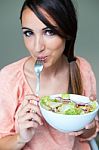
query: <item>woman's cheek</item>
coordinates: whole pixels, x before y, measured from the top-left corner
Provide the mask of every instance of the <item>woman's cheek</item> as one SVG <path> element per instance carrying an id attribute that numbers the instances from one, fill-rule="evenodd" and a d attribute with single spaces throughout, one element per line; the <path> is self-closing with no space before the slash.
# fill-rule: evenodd
<path id="1" fill-rule="evenodd" d="M 47 45 L 48 48 L 51 49 L 55 50 L 63 47 L 64 49 L 65 44 L 65 40 L 59 37 L 55 37 L 55 38 L 50 39 L 46 41 Z"/>
<path id="2" fill-rule="evenodd" d="M 32 40 L 28 40 L 24 39 L 25 46 L 28 50 L 29 52 L 33 50 L 34 48 L 34 44 Z"/>

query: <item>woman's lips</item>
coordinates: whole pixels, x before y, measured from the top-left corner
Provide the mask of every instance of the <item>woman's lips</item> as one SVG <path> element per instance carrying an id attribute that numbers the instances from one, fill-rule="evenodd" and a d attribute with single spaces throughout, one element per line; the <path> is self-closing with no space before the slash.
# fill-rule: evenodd
<path id="1" fill-rule="evenodd" d="M 47 56 L 43 56 L 41 57 L 37 57 L 38 60 L 45 61 L 47 58 Z"/>

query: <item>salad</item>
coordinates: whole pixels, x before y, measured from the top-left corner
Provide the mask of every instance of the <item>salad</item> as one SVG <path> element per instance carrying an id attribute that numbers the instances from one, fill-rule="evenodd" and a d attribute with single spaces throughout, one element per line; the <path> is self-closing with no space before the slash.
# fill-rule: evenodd
<path id="1" fill-rule="evenodd" d="M 85 114 L 91 112 L 95 110 L 97 105 L 96 106 L 96 101 L 91 101 L 90 99 L 90 103 L 83 103 L 81 102 L 77 103 L 74 101 L 70 99 L 70 95 L 68 94 L 61 94 L 61 96 L 54 97 L 46 96 L 42 97 L 40 101 L 41 106 L 45 109 L 56 113 L 67 115 L 76 115 Z"/>

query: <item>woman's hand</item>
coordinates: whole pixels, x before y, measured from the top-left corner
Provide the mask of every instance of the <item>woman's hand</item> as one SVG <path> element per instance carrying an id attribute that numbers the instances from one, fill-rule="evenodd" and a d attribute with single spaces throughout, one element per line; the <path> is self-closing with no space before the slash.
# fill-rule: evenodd
<path id="1" fill-rule="evenodd" d="M 80 137 L 80 141 L 91 140 L 91 139 L 96 137 L 97 136 L 98 128 L 97 124 L 97 120 L 95 117 L 95 119 L 92 123 L 87 126 L 86 126 L 85 130 L 82 135 L 78 136 Z"/>
<path id="2" fill-rule="evenodd" d="M 92 138 L 96 137 L 97 133 L 99 129 L 99 122 L 98 124 L 99 120 L 98 116 L 96 116 L 94 120 L 89 124 L 85 126 L 85 128 L 77 132 L 73 132 L 69 133 L 69 135 L 78 136 L 80 139 L 80 141 L 85 141 L 87 138 L 87 140 L 91 140 Z M 95 99 L 96 101 L 96 96 L 92 95 L 91 94 L 90 99 L 94 101 Z"/>
<path id="3" fill-rule="evenodd" d="M 38 126 L 43 124 L 41 118 L 41 116 L 39 108 L 37 104 L 37 102 L 39 99 L 37 96 L 33 95 L 30 95 L 26 96 L 24 100 L 21 105 L 20 105 L 16 114 L 17 123 L 20 139 L 24 142 L 29 142 L 32 138 L 35 133 L 35 129 L 36 130 Z"/>
<path id="4" fill-rule="evenodd" d="M 86 139 L 89 140 L 95 137 L 96 137 L 96 120 L 93 121 L 89 124 L 83 129 L 79 131 L 75 132 L 68 133 L 70 134 L 68 135 L 76 136 L 80 138 L 80 141 L 85 141 Z"/>

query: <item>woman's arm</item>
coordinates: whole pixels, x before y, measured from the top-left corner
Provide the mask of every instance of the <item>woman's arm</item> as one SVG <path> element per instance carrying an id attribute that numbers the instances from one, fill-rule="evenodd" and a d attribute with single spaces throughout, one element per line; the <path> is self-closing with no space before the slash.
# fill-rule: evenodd
<path id="1" fill-rule="evenodd" d="M 19 135 L 20 134 L 14 134 L 16 135 L 8 136 L 4 137 L 0 139 L 0 150 L 20 150 L 24 147 L 26 143 L 23 141 L 21 139 Z"/>

